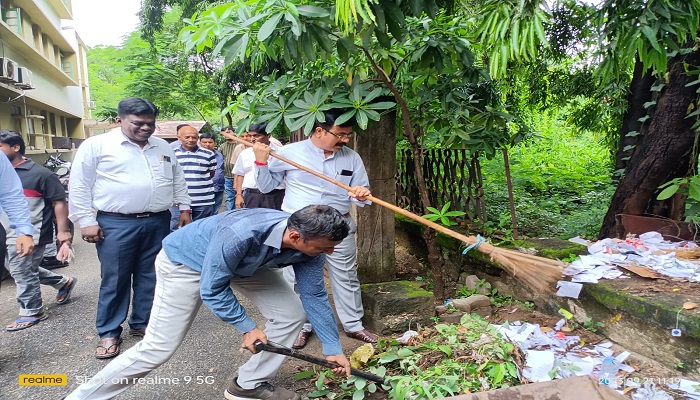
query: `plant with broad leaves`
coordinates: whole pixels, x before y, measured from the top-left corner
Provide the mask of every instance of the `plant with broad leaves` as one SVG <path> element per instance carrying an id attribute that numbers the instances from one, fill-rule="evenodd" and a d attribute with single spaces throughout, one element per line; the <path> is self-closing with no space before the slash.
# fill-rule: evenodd
<path id="1" fill-rule="evenodd" d="M 442 225 L 447 226 L 453 226 L 458 224 L 450 220 L 451 217 L 456 217 L 465 215 L 465 212 L 459 211 L 449 211 L 450 205 L 451 207 L 451 202 L 447 202 L 439 211 L 437 208 L 431 207 L 426 207 L 432 213 L 423 215 L 423 217 L 431 221 L 439 221 Z"/>
<path id="2" fill-rule="evenodd" d="M 691 177 L 676 178 L 659 186 L 659 189 L 664 189 L 657 195 L 657 200 L 665 200 L 679 193 L 686 196 L 686 207 L 685 216 L 688 221 L 694 223 L 700 223 L 700 175 L 695 175 Z"/>

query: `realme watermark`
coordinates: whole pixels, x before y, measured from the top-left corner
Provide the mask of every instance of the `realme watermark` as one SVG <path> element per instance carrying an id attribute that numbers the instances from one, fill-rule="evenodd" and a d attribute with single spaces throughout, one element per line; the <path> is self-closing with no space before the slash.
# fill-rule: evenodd
<path id="1" fill-rule="evenodd" d="M 18 377 L 18 382 L 19 386 L 67 386 L 68 379 L 66 374 L 20 374 Z"/>

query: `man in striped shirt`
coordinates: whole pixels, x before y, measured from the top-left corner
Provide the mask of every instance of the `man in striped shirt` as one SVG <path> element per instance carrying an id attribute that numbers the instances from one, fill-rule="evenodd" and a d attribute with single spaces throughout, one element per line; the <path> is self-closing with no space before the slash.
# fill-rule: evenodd
<path id="1" fill-rule="evenodd" d="M 213 152 L 198 145 L 199 134 L 196 128 L 188 125 L 178 130 L 178 138 L 181 144 L 173 150 L 184 173 L 189 195 L 191 199 L 192 221 L 208 217 L 214 214 L 214 189 L 212 180 L 217 166 L 216 157 Z M 171 232 L 178 228 L 179 210 L 171 208 Z"/>

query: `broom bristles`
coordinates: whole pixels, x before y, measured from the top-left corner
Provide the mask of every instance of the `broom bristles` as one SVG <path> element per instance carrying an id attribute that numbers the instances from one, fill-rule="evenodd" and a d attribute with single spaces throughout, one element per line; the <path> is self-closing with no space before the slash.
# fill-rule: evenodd
<path id="1" fill-rule="evenodd" d="M 550 291 L 553 283 L 557 282 L 562 276 L 563 265 L 561 261 L 549 259 L 511 250 L 494 247 L 489 249 L 491 260 L 503 266 L 505 270 L 517 279 L 534 289 L 540 291 Z"/>

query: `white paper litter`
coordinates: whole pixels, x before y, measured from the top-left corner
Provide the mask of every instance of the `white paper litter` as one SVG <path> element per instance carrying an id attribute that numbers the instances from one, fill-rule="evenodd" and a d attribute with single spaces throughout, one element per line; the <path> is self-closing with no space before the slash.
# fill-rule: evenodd
<path id="1" fill-rule="evenodd" d="M 675 278 L 685 278 L 693 281 L 700 282 L 700 265 L 676 258 L 674 250 L 687 250 L 699 247 L 696 243 L 688 241 L 684 242 L 671 242 L 663 239 L 662 235 L 657 232 L 648 232 L 635 237 L 630 237 L 624 240 L 609 238 L 587 244 L 590 255 L 583 255 L 572 263 L 563 271 L 564 275 L 571 276 L 571 282 L 580 283 L 596 283 L 602 279 L 614 279 L 627 277 L 615 265 L 630 266 L 645 266 L 662 275 Z M 584 242 L 580 237 L 569 239 L 576 243 Z"/>
<path id="2" fill-rule="evenodd" d="M 591 375 L 595 377 L 600 371 L 604 358 L 613 356 L 614 352 L 611 348 L 612 342 L 604 342 L 594 346 L 581 346 L 581 337 L 573 335 L 566 336 L 561 332 L 553 331 L 543 332 L 538 324 L 523 323 L 518 321 L 510 323 L 507 322 L 501 325 L 493 325 L 497 330 L 519 347 L 526 358 L 526 367 L 523 371 L 523 376 L 533 382 L 540 382 L 573 376 Z M 620 370 L 627 372 L 633 372 L 634 368 L 623 363 L 631 353 L 624 351 L 616 356 Z M 563 318 L 560 323 L 566 322 Z"/>
<path id="3" fill-rule="evenodd" d="M 700 382 L 684 379 L 680 379 L 677 384 L 672 384 L 666 385 L 675 390 L 681 391 L 685 393 L 687 398 L 695 400 L 700 400 Z"/>
<path id="4" fill-rule="evenodd" d="M 556 295 L 562 297 L 568 297 L 572 298 L 577 299 L 583 287 L 583 285 L 579 283 L 570 282 L 566 281 L 558 281 L 557 286 L 558 290 Z"/>

